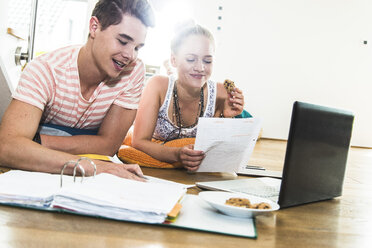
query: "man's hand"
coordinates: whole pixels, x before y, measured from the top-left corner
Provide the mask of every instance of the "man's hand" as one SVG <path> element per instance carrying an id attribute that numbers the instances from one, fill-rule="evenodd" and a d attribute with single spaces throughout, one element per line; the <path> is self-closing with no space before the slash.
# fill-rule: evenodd
<path id="1" fill-rule="evenodd" d="M 124 178 L 140 181 L 145 182 L 144 176 L 142 171 L 139 166 L 140 165 L 134 164 L 118 164 L 109 162 L 99 161 L 95 161 L 97 160 L 93 161 L 96 163 L 97 169 L 97 174 L 102 173 L 107 173 L 115 175 Z"/>

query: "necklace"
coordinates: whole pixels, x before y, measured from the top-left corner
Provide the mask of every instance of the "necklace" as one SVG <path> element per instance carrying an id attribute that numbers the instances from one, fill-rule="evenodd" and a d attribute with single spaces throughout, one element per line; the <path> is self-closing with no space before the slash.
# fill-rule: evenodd
<path id="1" fill-rule="evenodd" d="M 198 121 L 198 118 L 203 116 L 204 112 L 204 92 L 203 88 L 205 87 L 201 87 L 200 95 L 200 99 L 199 103 L 198 110 L 195 121 L 192 125 L 184 127 L 181 112 L 179 105 L 179 102 L 177 89 L 176 82 L 175 82 L 173 90 L 173 95 L 174 101 L 173 99 L 174 105 L 173 112 L 173 116 L 176 121 L 177 126 L 181 129 L 182 128 L 191 128 L 197 125 Z"/>

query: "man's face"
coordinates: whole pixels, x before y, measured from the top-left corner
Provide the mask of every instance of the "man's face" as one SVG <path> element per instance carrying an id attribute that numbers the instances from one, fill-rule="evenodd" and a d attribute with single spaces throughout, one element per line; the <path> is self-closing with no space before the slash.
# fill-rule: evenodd
<path id="1" fill-rule="evenodd" d="M 93 58 L 93 63 L 97 66 L 98 70 L 106 77 L 113 78 L 117 78 L 126 66 L 137 59 L 139 49 L 144 46 L 147 30 L 146 26 L 138 19 L 130 15 L 124 14 L 122 20 L 119 24 L 108 26 L 105 30 L 101 30 L 99 22 L 97 28 L 94 30 L 91 29 L 90 35 L 93 40 L 92 52 Z"/>

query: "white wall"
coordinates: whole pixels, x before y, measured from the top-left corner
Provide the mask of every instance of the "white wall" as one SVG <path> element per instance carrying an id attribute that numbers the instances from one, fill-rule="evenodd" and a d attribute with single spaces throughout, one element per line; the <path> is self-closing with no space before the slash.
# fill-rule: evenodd
<path id="1" fill-rule="evenodd" d="M 217 55 L 213 78 L 219 81 L 229 78 L 235 81 L 245 94 L 246 109 L 254 115 L 263 119 L 263 137 L 287 139 L 292 103 L 297 100 L 351 110 L 356 116 L 354 126 L 352 145 L 372 147 L 372 97 L 370 97 L 372 90 L 372 1 L 368 0 L 176 0 L 180 2 L 189 2 L 193 7 L 195 17 L 203 24 L 212 30 L 217 40 Z M 13 54 L 15 50 L 8 47 L 0 53 L 9 60 L 14 57 L 3 55 Z M 5 36 L 5 25 L 0 25 L 0 38 Z M 0 7 L 4 7 L 6 1 L 0 1 Z M 6 15 L 0 15 L 0 20 L 4 21 Z M 96 0 L 89 0 L 91 7 Z M 364 45 L 362 40 L 367 40 L 368 44 Z M 218 10 L 218 6 L 222 6 L 224 10 Z M 217 32 L 217 26 L 221 26 L 221 30 Z M 222 16 L 221 20 L 216 19 L 218 15 Z M 156 0 L 166 2 L 175 0 Z M 1 39 L 2 47 L 6 44 Z M 7 65 L 5 58 L 3 62 Z"/>
<path id="2" fill-rule="evenodd" d="M 217 31 L 218 46 L 217 55 L 213 78 L 220 81 L 229 78 L 235 81 L 245 94 L 246 109 L 254 115 L 263 119 L 263 137 L 287 139 L 292 104 L 296 100 L 350 110 L 356 114 L 351 145 L 372 147 L 372 13 L 372 1 L 365 0 L 234 0 L 213 2 L 209 0 L 194 1 L 204 9 L 204 13 L 209 12 L 215 14 L 219 3 L 224 9 L 217 14 L 222 14 L 222 20 L 218 21 L 222 31 Z M 211 20 L 217 20 L 216 16 L 199 16 L 201 23 L 205 22 L 216 33 L 215 27 L 211 24 Z M 367 46 L 363 44 L 363 40 L 368 40 Z"/>

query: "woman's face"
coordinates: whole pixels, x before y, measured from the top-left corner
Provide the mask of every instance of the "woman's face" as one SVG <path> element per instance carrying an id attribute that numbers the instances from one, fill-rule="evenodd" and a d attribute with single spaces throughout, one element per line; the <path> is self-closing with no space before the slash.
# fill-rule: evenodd
<path id="1" fill-rule="evenodd" d="M 178 80 L 183 83 L 187 83 L 188 86 L 200 88 L 210 77 L 212 72 L 213 67 L 214 45 L 208 38 L 203 35 L 189 35 L 180 46 L 177 53 L 172 55 L 172 65 L 177 68 L 178 76 Z"/>

